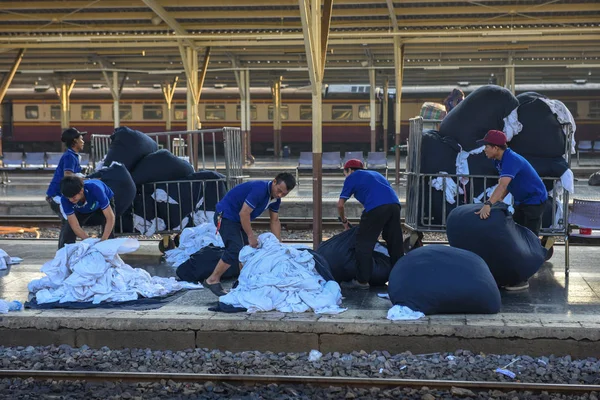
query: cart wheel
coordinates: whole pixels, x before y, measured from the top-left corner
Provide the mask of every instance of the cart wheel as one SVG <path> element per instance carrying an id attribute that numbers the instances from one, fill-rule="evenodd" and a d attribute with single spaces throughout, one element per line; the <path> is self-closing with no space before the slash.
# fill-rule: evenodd
<path id="1" fill-rule="evenodd" d="M 541 241 L 542 246 L 546 248 L 547 249 L 547 253 L 545 258 L 545 262 L 551 259 L 553 255 L 554 251 L 554 245 L 553 247 L 554 239 L 555 238 L 552 238 L 551 243 L 547 243 L 551 240 L 550 239 L 549 237 L 543 237 Z"/>
<path id="2" fill-rule="evenodd" d="M 175 244 L 171 236 L 164 236 L 159 242 L 159 250 L 164 254 L 167 250 L 171 250 L 175 248 Z"/>
<path id="3" fill-rule="evenodd" d="M 545 260 L 546 261 L 550 260 L 552 258 L 554 251 L 554 246 L 553 246 L 549 248 L 546 255 Z"/>
<path id="4" fill-rule="evenodd" d="M 174 243 L 174 245 L 176 248 L 179 247 L 180 243 L 180 233 L 179 233 L 175 235 L 174 235 L 173 239 Z"/>
<path id="5" fill-rule="evenodd" d="M 424 246 L 423 245 L 422 239 L 424 235 L 420 232 L 413 232 L 404 241 L 404 249 L 405 253 L 407 253 L 416 248 Z"/>

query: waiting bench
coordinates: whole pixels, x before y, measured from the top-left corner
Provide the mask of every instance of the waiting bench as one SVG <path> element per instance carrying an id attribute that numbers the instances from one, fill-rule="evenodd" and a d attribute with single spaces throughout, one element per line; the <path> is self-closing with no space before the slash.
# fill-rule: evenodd
<path id="1" fill-rule="evenodd" d="M 1 174 L 0 183 L 4 184 L 9 182 L 8 176 L 8 172 L 15 171 L 53 171 L 57 168 L 61 158 L 64 153 L 54 152 L 28 152 L 24 153 L 20 152 L 4 152 L 2 158 L 2 166 L 0 169 Z M 80 164 L 82 168 L 87 168 L 89 165 L 89 154 L 84 153 L 80 153 Z"/>
<path id="2" fill-rule="evenodd" d="M 322 152 L 322 168 L 323 172 L 328 171 L 333 171 L 338 172 L 342 169 L 341 157 L 340 152 Z M 312 152 L 301 152 L 297 167 L 296 168 L 296 181 L 299 186 L 300 181 L 299 178 L 300 172 L 313 172 L 313 157 Z"/>

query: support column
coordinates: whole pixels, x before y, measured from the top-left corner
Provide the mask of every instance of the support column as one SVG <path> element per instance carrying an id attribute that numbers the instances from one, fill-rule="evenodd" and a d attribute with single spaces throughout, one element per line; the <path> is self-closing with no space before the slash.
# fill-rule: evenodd
<path id="1" fill-rule="evenodd" d="M 508 59 L 508 65 L 505 69 L 505 84 L 504 86 L 514 94 L 515 92 L 515 73 L 514 58 L 512 54 L 509 54 Z"/>
<path id="2" fill-rule="evenodd" d="M 382 104 L 383 110 L 383 119 L 382 123 L 383 133 L 383 144 L 384 152 L 387 156 L 388 150 L 388 120 L 389 116 L 388 105 L 388 99 L 389 81 L 387 77 L 384 83 Z"/>
<path id="3" fill-rule="evenodd" d="M 281 157 L 281 94 L 281 77 L 278 77 L 273 83 L 272 89 L 273 105 L 273 114 L 274 150 L 274 157 Z"/>
<path id="4" fill-rule="evenodd" d="M 163 83 L 161 86 L 164 98 L 167 106 L 166 125 L 166 131 L 172 131 L 172 122 L 173 116 L 172 101 L 174 94 L 178 81 L 178 77 L 176 76 L 171 83 Z M 168 148 L 170 149 L 172 143 L 168 143 Z"/>
<path id="5" fill-rule="evenodd" d="M 402 116 L 401 114 L 402 92 L 403 70 L 404 60 L 404 44 L 402 44 L 399 37 L 395 35 L 394 40 L 394 57 L 395 75 L 396 91 L 395 114 L 395 182 L 398 186 L 400 179 L 400 155 L 401 133 L 401 120 Z"/>
<path id="6" fill-rule="evenodd" d="M 375 91 L 376 80 L 375 77 L 375 70 L 370 60 L 369 78 L 370 84 L 370 113 L 371 145 L 371 152 L 376 152 L 376 114 Z"/>
<path id="7" fill-rule="evenodd" d="M 252 164 L 255 162 L 255 158 L 252 154 L 251 125 L 252 116 L 251 109 L 251 103 L 250 80 L 250 71 L 248 68 L 241 72 L 246 75 L 244 81 L 245 85 L 246 103 L 246 130 L 245 137 L 246 143 L 247 157 L 248 161 Z"/>
<path id="8" fill-rule="evenodd" d="M 61 132 L 70 127 L 70 95 L 73 88 L 77 80 L 73 79 L 67 85 L 67 81 L 64 78 L 61 83 L 60 87 L 54 85 L 55 92 L 60 99 L 61 107 Z M 63 142 L 60 147 L 64 150 L 66 149 Z"/>
<path id="9" fill-rule="evenodd" d="M 20 49 L 11 69 L 9 72 L 4 78 L 0 86 L 0 107 L 11 83 L 25 54 L 25 49 Z M 2 139 L 0 136 L 0 156 L 4 155 L 3 154 Z"/>
<path id="10" fill-rule="evenodd" d="M 124 83 L 127 77 L 126 73 L 119 84 L 117 71 L 113 71 L 112 76 L 112 81 L 109 77 L 106 71 L 103 70 L 102 72 L 106 82 L 111 92 L 113 100 L 113 113 L 114 127 L 117 128 L 120 126 L 120 98 L 122 91 Z"/>

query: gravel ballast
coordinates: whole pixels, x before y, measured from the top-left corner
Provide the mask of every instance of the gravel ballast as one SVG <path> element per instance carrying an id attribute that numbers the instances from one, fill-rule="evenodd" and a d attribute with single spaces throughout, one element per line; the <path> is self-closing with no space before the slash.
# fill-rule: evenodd
<path id="1" fill-rule="evenodd" d="M 249 351 L 237 353 L 203 349 L 192 349 L 184 351 L 154 351 L 147 349 L 112 350 L 106 347 L 95 350 L 87 347 L 73 348 L 67 345 L 38 347 L 0 347 L 0 369 L 136 372 L 162 372 L 185 373 L 302 375 L 351 377 L 496 381 L 503 382 L 557 383 L 576 384 L 600 384 L 600 361 L 595 358 L 572 360 L 570 356 L 560 357 L 538 357 L 486 354 L 476 354 L 463 350 L 450 353 L 415 355 L 408 352 L 392 355 L 385 351 L 368 353 L 359 350 L 349 354 L 327 353 L 315 361 L 309 361 L 309 353 L 280 353 Z M 451 393 L 436 390 L 323 388 L 306 386 L 270 385 L 252 387 L 213 383 L 198 384 L 168 382 L 103 384 L 80 382 L 40 381 L 13 379 L 0 380 L 0 398 L 38 398 L 24 397 L 26 393 L 48 393 L 54 396 L 68 395 L 97 398 L 169 398 L 220 398 L 363 398 L 429 398 L 474 397 L 466 392 Z M 531 394 L 527 397 L 522 393 L 508 394 L 489 391 L 473 394 L 476 398 L 561 398 L 546 394 Z M 497 368 L 504 368 L 516 374 L 514 379 L 497 372 Z M 594 395 L 585 395 L 580 398 L 595 399 Z"/>

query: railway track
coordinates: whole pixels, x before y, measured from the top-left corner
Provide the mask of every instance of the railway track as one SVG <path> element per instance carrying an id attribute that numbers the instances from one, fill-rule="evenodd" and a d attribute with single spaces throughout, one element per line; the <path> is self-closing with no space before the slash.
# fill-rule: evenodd
<path id="1" fill-rule="evenodd" d="M 117 372 L 95 371 L 56 371 L 34 370 L 0 370 L 0 378 L 16 378 L 25 379 L 74 381 L 79 380 L 109 382 L 121 381 L 126 382 L 158 382 L 162 380 L 171 380 L 177 382 L 202 383 L 213 382 L 243 385 L 266 385 L 270 384 L 287 385 L 338 386 L 357 388 L 418 388 L 427 387 L 431 389 L 446 390 L 450 391 L 454 388 L 468 389 L 474 391 L 485 391 L 496 390 L 504 392 L 542 392 L 568 394 L 580 394 L 594 392 L 600 392 L 600 385 L 512 382 L 439 380 L 370 378 L 277 375 L 237 374 L 205 374 L 183 373 L 149 372 Z"/>

